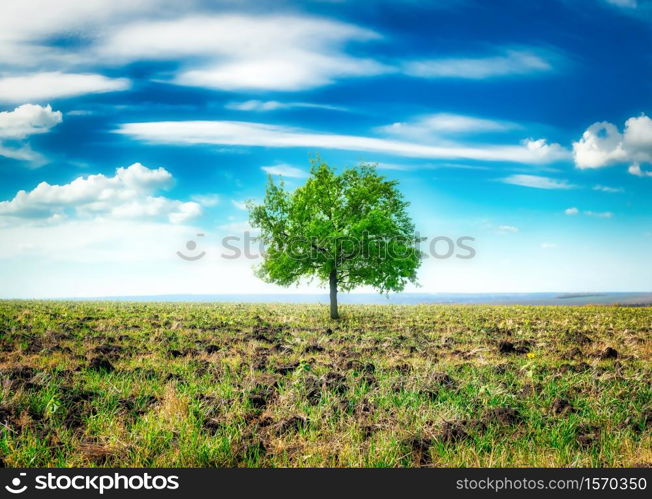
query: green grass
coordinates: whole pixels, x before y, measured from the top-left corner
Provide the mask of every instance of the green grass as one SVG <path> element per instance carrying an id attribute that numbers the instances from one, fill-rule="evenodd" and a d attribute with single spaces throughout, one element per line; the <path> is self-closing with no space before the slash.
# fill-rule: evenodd
<path id="1" fill-rule="evenodd" d="M 194 466 L 288 467 L 505 466 L 629 466 L 652 465 L 652 404 L 651 371 L 652 309 L 608 307 L 443 306 L 343 306 L 341 321 L 328 321 L 325 307 L 306 305 L 142 304 L 0 301 L 0 458 L 6 466 Z M 510 341 L 518 351 L 501 354 L 499 344 Z M 600 358 L 607 346 L 617 350 L 617 358 Z M 108 370 L 97 359 L 108 361 Z"/>

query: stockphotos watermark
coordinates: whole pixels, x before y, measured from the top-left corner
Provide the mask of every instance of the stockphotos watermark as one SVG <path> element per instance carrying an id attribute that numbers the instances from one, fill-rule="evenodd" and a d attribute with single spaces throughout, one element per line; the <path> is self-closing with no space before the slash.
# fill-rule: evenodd
<path id="1" fill-rule="evenodd" d="M 9 484 L 5 485 L 4 489 L 11 494 L 18 495 L 30 490 L 45 491 L 85 491 L 97 493 L 101 495 L 108 491 L 149 491 L 175 490 L 179 489 L 179 477 L 175 475 L 155 475 L 148 473 L 126 475 L 116 472 L 104 474 L 63 474 L 51 472 L 35 475 L 30 483 L 27 473 L 23 472 L 12 478 Z"/>
<path id="2" fill-rule="evenodd" d="M 388 258 L 397 259 L 410 257 L 415 249 L 425 258 L 434 258 L 440 260 L 453 258 L 463 260 L 473 259 L 477 254 L 474 244 L 476 240 L 473 236 L 461 236 L 457 237 L 441 236 L 422 237 L 418 233 L 409 239 L 374 239 L 364 234 L 360 237 L 339 237 L 335 240 L 319 240 L 315 238 L 301 237 L 288 238 L 284 243 L 283 248 L 291 257 L 299 260 L 311 258 L 325 251 L 336 251 L 351 255 L 358 255 L 364 258 L 372 256 L 378 259 Z M 265 243 L 261 238 L 245 230 L 242 234 L 231 234 L 222 237 L 218 245 L 219 257 L 228 260 L 244 259 L 253 260 L 264 258 L 266 254 Z M 184 249 L 176 251 L 176 255 L 183 260 L 192 262 L 203 259 L 208 253 L 202 246 L 207 234 L 199 233 L 184 243 Z"/>

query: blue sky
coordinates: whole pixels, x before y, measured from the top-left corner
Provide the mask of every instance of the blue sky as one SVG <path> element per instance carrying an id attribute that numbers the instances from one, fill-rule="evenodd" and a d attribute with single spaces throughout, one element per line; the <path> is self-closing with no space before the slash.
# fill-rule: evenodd
<path id="1" fill-rule="evenodd" d="M 317 154 L 337 168 L 374 161 L 386 176 L 398 179 L 420 233 L 427 237 L 474 237 L 475 259 L 426 259 L 420 273 L 420 292 L 650 291 L 652 230 L 652 3 L 641 0 L 551 0 L 542 2 L 449 0 L 435 1 L 240 1 L 102 0 L 43 2 L 35 0 L 4 0 L 0 10 L 0 297 L 46 297 L 212 293 L 299 292 L 318 289 L 309 284 L 287 290 L 261 283 L 252 274 L 253 259 L 225 259 L 222 238 L 248 230 L 243 201 L 262 198 L 267 174 L 282 175 L 290 188 L 304 181 L 310 156 Z M 192 263 L 177 257 L 177 251 L 206 256 Z M 191 252 L 185 245 L 190 239 L 198 244 Z"/>

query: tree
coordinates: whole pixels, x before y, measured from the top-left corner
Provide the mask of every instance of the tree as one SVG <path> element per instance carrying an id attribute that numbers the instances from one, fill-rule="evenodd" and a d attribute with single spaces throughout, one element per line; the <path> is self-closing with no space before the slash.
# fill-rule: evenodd
<path id="1" fill-rule="evenodd" d="M 291 192 L 287 191 L 282 180 L 277 184 L 269 177 L 263 204 L 248 203 L 251 226 L 258 229 L 265 249 L 263 263 L 257 268 L 257 275 L 265 281 L 285 286 L 298 283 L 305 278 L 328 282 L 330 289 L 330 313 L 332 319 L 339 319 L 337 299 L 338 290 L 349 291 L 359 286 L 370 286 L 382 293 L 403 290 L 408 282 L 416 283 L 416 273 L 421 261 L 413 224 L 407 212 L 408 202 L 404 201 L 395 180 L 389 180 L 378 174 L 374 165 L 364 164 L 337 173 L 318 158 L 312 160 L 310 175 L 304 185 Z"/>

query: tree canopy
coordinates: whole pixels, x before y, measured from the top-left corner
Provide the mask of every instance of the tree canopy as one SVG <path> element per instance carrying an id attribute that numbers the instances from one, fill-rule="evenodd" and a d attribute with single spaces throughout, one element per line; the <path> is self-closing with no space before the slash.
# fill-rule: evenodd
<path id="1" fill-rule="evenodd" d="M 408 282 L 416 283 L 417 271 L 421 261 L 414 225 L 407 211 L 409 203 L 404 200 L 395 180 L 389 180 L 378 174 L 374 165 L 365 163 L 338 173 L 318 158 L 313 160 L 309 177 L 303 185 L 290 192 L 281 180 L 277 185 L 270 175 L 263 204 L 249 203 L 250 223 L 254 228 L 258 228 L 265 248 L 264 260 L 257 270 L 257 275 L 265 281 L 285 286 L 298 283 L 303 279 L 316 279 L 330 285 L 331 317 L 338 318 L 337 291 L 349 291 L 360 286 L 370 286 L 382 293 L 403 290 Z"/>

